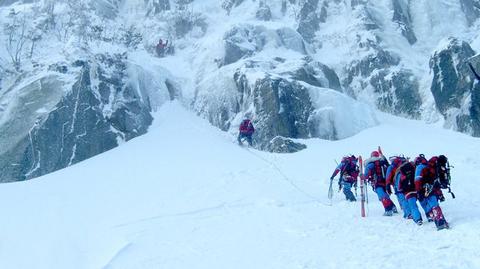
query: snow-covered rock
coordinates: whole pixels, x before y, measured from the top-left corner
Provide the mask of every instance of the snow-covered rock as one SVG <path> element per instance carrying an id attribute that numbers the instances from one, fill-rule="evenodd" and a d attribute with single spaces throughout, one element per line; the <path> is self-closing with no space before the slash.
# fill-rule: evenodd
<path id="1" fill-rule="evenodd" d="M 410 44 L 413 44 L 417 42 L 417 39 L 414 32 L 412 22 L 410 11 L 409 0 L 392 0 L 393 8 L 394 12 L 393 17 L 393 21 L 397 23 L 400 30 L 403 36 L 407 39 Z"/>
<path id="2" fill-rule="evenodd" d="M 2 170 L 0 181 L 10 181 L 33 178 L 63 168 L 103 152 L 117 146 L 120 141 L 127 141 L 146 132 L 152 121 L 149 90 L 145 88 L 146 83 L 132 83 L 128 78 L 128 70 L 125 55 L 98 54 L 88 59 L 75 61 L 71 66 L 59 65 L 50 66 L 58 72 L 51 72 L 25 85 L 16 85 L 1 96 L 3 110 L 9 112 L 3 115 L 0 126 L 2 137 L 1 141 L 6 144 L 0 153 L 0 166 Z M 62 71 L 73 69 L 74 80 L 73 85 L 62 83 Z"/>
<path id="3" fill-rule="evenodd" d="M 315 36 L 315 32 L 319 29 L 321 20 L 319 15 L 317 11 L 319 0 L 306 0 L 299 3 L 300 7 L 299 14 L 299 19 L 297 31 L 301 34 L 304 39 L 309 42 L 312 42 Z"/>
<path id="4" fill-rule="evenodd" d="M 422 104 L 421 96 L 418 91 L 419 87 L 419 82 L 413 73 L 409 70 L 400 69 L 400 70 L 389 73 L 385 70 L 382 70 L 372 75 L 370 79 L 370 83 L 374 89 L 374 93 L 378 95 L 376 106 L 383 111 L 397 115 L 401 115 L 405 117 L 418 118 L 420 117 L 420 108 Z"/>
<path id="5" fill-rule="evenodd" d="M 462 9 L 465 13 L 468 24 L 471 25 L 480 17 L 480 1 L 478 0 L 460 0 L 461 6 L 462 4 Z"/>
<path id="6" fill-rule="evenodd" d="M 224 38 L 225 50 L 223 59 L 221 63 L 223 65 L 227 65 L 235 62 L 239 60 L 253 55 L 264 50 L 275 48 L 283 48 L 295 51 L 303 54 L 307 54 L 306 46 L 301 36 L 291 28 L 269 29 L 263 26 L 256 26 L 248 24 L 242 24 L 233 27 L 225 33 Z"/>
<path id="7" fill-rule="evenodd" d="M 259 7 L 256 13 L 256 18 L 263 21 L 270 21 L 272 18 L 272 13 L 269 6 L 264 2 L 259 1 Z"/>
<path id="8" fill-rule="evenodd" d="M 468 43 L 454 38 L 447 38 L 433 54 L 430 63 L 433 75 L 431 90 L 434 97 L 436 106 L 446 120 L 446 127 L 453 128 L 476 136 L 480 136 L 480 131 L 479 126 L 480 120 L 478 112 L 478 92 L 479 88 L 478 83 L 474 84 L 475 78 L 468 65 L 468 59 L 474 55 L 475 53 Z"/>
<path id="9" fill-rule="evenodd" d="M 336 140 L 350 136 L 361 130 L 377 123 L 375 118 L 368 109 L 355 109 L 360 104 L 338 91 L 341 90 L 339 80 L 335 72 L 326 66 L 309 58 L 299 55 L 297 59 L 286 59 L 277 57 L 268 61 L 259 61 L 255 57 L 250 60 L 245 60 L 243 65 L 239 68 L 234 69 L 230 66 L 222 67 L 218 72 L 223 77 L 220 81 L 217 75 L 212 76 L 211 80 L 204 81 L 198 89 L 194 103 L 194 108 L 198 113 L 223 130 L 236 133 L 240 121 L 245 115 L 252 119 L 257 130 L 254 137 L 258 148 L 277 152 L 289 149 L 294 151 L 303 147 L 293 147 L 279 143 L 289 138 L 308 138 L 317 137 Z M 229 72 L 235 72 L 229 77 Z M 283 137 L 282 141 L 276 137 Z"/>

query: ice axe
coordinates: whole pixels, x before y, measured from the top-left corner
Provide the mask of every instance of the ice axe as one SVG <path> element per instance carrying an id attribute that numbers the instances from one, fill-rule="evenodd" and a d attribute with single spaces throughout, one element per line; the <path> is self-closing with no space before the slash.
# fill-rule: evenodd
<path id="1" fill-rule="evenodd" d="M 480 68 L 480 54 L 478 54 L 472 57 L 467 60 L 469 66 L 476 79 L 480 81 L 480 72 L 479 74 Z"/>

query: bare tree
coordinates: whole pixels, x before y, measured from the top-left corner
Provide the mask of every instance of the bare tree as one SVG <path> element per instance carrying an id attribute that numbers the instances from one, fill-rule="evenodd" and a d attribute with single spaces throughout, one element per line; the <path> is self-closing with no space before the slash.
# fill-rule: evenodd
<path id="1" fill-rule="evenodd" d="M 72 19 L 69 14 L 65 14 L 58 16 L 55 21 L 54 33 L 58 40 L 59 41 L 66 41 L 70 35 L 71 33 L 71 29 L 74 25 L 74 23 Z"/>
<path id="2" fill-rule="evenodd" d="M 13 8 L 8 15 L 9 21 L 8 23 L 4 24 L 4 32 L 7 36 L 6 45 L 6 49 L 14 67 L 16 71 L 20 71 L 21 65 L 22 55 L 24 46 L 28 39 L 27 36 L 27 29 L 26 18 L 25 14 L 16 13 Z"/>
<path id="3" fill-rule="evenodd" d="M 68 0 L 67 3 L 70 9 L 69 15 L 72 23 L 73 22 L 74 29 L 75 33 L 80 41 L 83 41 L 86 45 L 88 42 L 88 38 L 90 25 L 90 21 L 87 13 L 88 7 L 85 1 L 77 0 Z"/>
<path id="4" fill-rule="evenodd" d="M 29 31 L 28 35 L 28 39 L 29 39 L 31 43 L 30 50 L 29 58 L 32 58 L 33 56 L 34 49 L 36 44 L 40 39 L 41 41 L 42 36 L 39 30 L 37 29 L 33 29 Z"/>
<path id="5" fill-rule="evenodd" d="M 46 20 L 48 28 L 55 28 L 56 24 L 56 19 L 54 11 L 55 9 L 55 5 L 56 1 L 54 0 L 45 0 L 43 10 L 44 13 L 46 14 L 47 18 Z"/>

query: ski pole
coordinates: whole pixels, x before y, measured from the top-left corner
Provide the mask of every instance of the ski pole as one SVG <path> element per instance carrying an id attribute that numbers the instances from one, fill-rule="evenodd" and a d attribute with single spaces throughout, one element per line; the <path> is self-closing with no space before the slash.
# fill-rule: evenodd
<path id="1" fill-rule="evenodd" d="M 338 182 L 339 186 L 338 192 L 339 192 L 342 190 L 343 182 L 343 177 L 341 174 L 341 177 L 339 179 L 339 184 Z"/>
<path id="2" fill-rule="evenodd" d="M 448 188 L 448 191 L 451 195 L 454 200 L 456 198 L 455 195 L 451 190 L 450 185 Z"/>
<path id="3" fill-rule="evenodd" d="M 330 183 L 328 193 L 328 197 L 331 201 L 333 197 L 333 186 L 332 188 L 333 180 L 333 176 L 330 180 Z"/>

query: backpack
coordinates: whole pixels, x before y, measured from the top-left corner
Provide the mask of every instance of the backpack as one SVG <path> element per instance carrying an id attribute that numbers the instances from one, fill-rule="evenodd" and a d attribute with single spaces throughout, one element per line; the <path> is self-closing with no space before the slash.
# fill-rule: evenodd
<path id="1" fill-rule="evenodd" d="M 250 120 L 248 119 L 246 119 L 242 121 L 239 128 L 241 133 L 253 133 L 253 126 Z"/>
<path id="2" fill-rule="evenodd" d="M 375 173 L 377 176 L 377 178 L 385 178 L 386 176 L 385 174 L 387 169 L 389 165 L 386 159 L 382 158 L 382 159 L 375 161 L 374 164 L 375 169 Z"/>
<path id="3" fill-rule="evenodd" d="M 247 129 L 249 124 L 251 123 L 249 119 L 244 119 L 246 120 L 243 120 L 240 126 L 242 128 L 243 128 Z"/>
<path id="4" fill-rule="evenodd" d="M 397 174 L 396 172 L 399 166 L 400 166 L 404 163 L 408 161 L 407 160 L 405 157 L 401 156 L 393 156 L 389 158 L 392 168 L 391 171 L 387 176 L 386 181 L 387 184 L 394 184 L 396 174 Z"/>
<path id="5" fill-rule="evenodd" d="M 346 157 L 341 161 L 345 164 L 343 169 L 342 172 L 348 174 L 348 175 L 352 175 L 353 173 L 358 172 L 357 159 L 356 157 L 352 156 L 350 157 Z"/>
<path id="6" fill-rule="evenodd" d="M 428 162 L 428 165 L 430 169 L 431 169 L 435 176 L 435 180 L 437 181 L 441 188 L 445 189 L 449 187 L 450 185 L 450 167 L 448 162 L 448 158 L 444 155 L 437 156 L 435 156 L 431 158 Z"/>
<path id="7" fill-rule="evenodd" d="M 391 164 L 396 168 L 400 166 L 402 164 L 408 161 L 407 160 L 405 157 L 399 156 L 394 156 L 389 158 Z"/>
<path id="8" fill-rule="evenodd" d="M 374 157 L 376 158 L 371 158 L 367 160 L 365 166 L 367 166 L 371 163 L 375 164 L 374 165 L 373 172 L 373 179 L 378 182 L 379 181 L 383 182 L 386 178 L 386 172 L 389 165 L 389 164 L 385 157 Z"/>
<path id="9" fill-rule="evenodd" d="M 402 179 L 400 181 L 400 189 L 403 191 L 414 191 L 415 189 L 415 181 L 414 183 L 415 177 L 415 166 L 410 162 L 406 162 L 401 165 L 397 169 L 396 173 L 400 173 L 402 175 Z"/>

